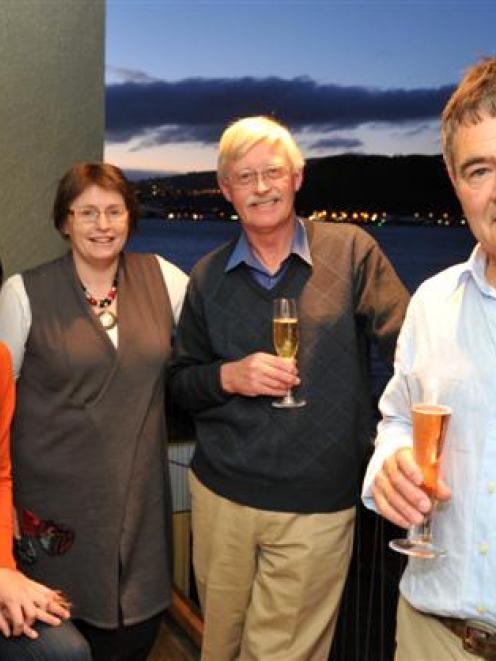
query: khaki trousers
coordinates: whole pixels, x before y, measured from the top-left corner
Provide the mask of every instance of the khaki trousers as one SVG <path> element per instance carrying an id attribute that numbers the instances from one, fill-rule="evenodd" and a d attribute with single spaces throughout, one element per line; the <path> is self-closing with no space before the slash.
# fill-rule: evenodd
<path id="1" fill-rule="evenodd" d="M 259 510 L 238 504 L 217 495 L 202 485 L 190 470 L 190 484 L 192 496 L 193 559 L 199 596 L 204 617 L 203 661 L 327 661 L 336 623 L 338 609 L 352 551 L 355 508 L 329 514 L 295 514 Z"/>
<path id="2" fill-rule="evenodd" d="M 468 652 L 463 649 L 461 639 L 448 629 L 437 619 L 413 608 L 404 598 L 400 596 L 397 612 L 397 622 L 396 639 L 397 645 L 395 661 L 482 661 L 481 657 Z"/>

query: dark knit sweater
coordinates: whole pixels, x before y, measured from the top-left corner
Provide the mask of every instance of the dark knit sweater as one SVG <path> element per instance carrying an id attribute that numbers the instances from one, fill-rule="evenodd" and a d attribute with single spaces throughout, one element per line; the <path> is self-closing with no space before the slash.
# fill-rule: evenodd
<path id="1" fill-rule="evenodd" d="M 305 221 L 313 267 L 294 255 L 282 280 L 270 291 L 255 282 L 244 263 L 227 274 L 224 269 L 234 244 L 230 243 L 204 257 L 193 270 L 175 342 L 175 352 L 169 375 L 172 394 L 177 403 L 194 414 L 198 442 L 191 467 L 199 480 L 216 493 L 231 500 L 260 509 L 293 512 L 325 512 L 341 510 L 356 504 L 359 488 L 359 471 L 372 431 L 368 377 L 368 339 L 376 341 L 382 356 L 391 364 L 397 336 L 407 304 L 408 294 L 376 242 L 365 232 L 353 226 L 326 225 Z M 271 398 L 230 395 L 223 392 L 220 383 L 220 367 L 223 362 L 237 360 L 257 351 L 274 353 L 271 324 L 273 299 L 282 296 L 297 298 L 300 323 L 300 341 L 297 359 L 301 384 L 296 393 L 307 399 L 307 405 L 301 409 L 279 410 L 271 407 Z"/>

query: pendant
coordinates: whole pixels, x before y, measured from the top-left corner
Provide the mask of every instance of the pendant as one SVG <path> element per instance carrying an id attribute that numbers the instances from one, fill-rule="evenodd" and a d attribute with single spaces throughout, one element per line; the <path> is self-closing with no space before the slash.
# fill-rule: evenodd
<path id="1" fill-rule="evenodd" d="M 110 330 L 116 326 L 117 322 L 117 317 L 111 310 L 105 309 L 97 313 L 97 315 L 102 325 L 105 330 Z"/>

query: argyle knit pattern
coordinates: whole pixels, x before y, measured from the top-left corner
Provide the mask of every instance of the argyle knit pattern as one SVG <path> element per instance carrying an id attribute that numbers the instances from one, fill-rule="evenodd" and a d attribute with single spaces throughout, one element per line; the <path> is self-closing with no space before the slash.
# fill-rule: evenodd
<path id="1" fill-rule="evenodd" d="M 178 404 L 193 414 L 198 442 L 191 468 L 203 484 L 216 493 L 236 502 L 265 510 L 310 513 L 338 511 L 354 505 L 358 499 L 360 466 L 373 434 L 368 369 L 369 342 L 376 342 L 382 357 L 391 365 L 398 332 L 406 309 L 408 294 L 391 265 L 373 238 L 355 226 L 323 224 L 305 221 L 313 264 L 309 265 L 293 254 L 283 277 L 274 288 L 267 290 L 257 283 L 243 263 L 229 273 L 224 270 L 234 244 L 230 243 L 202 258 L 193 271 L 176 338 L 174 354 L 169 376 L 172 395 Z M 273 299 L 280 296 L 297 298 L 299 317 L 300 339 L 297 359 L 301 384 L 294 394 L 306 398 L 307 406 L 297 409 L 274 409 L 270 397 L 249 397 L 225 394 L 220 386 L 220 367 L 223 362 L 237 360 L 258 351 L 273 353 L 271 318 Z"/>

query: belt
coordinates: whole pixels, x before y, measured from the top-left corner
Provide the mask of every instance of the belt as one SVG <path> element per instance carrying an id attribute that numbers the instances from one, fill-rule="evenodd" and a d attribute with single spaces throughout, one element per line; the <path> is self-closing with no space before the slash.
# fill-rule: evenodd
<path id="1" fill-rule="evenodd" d="M 496 661 L 496 628 L 485 623 L 473 620 L 463 620 L 449 617 L 435 616 L 440 622 L 461 639 L 463 648 L 466 651 L 479 656 L 488 661 Z"/>

